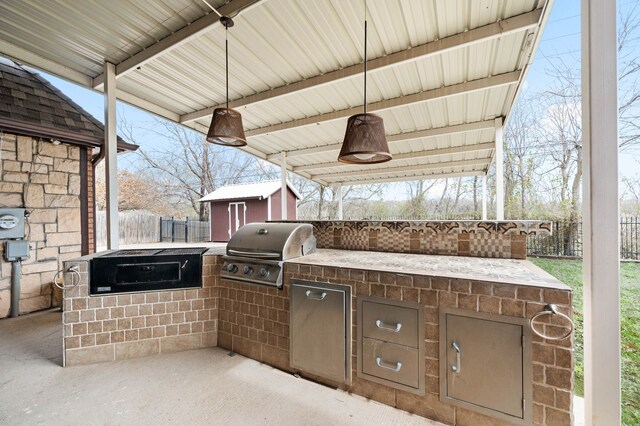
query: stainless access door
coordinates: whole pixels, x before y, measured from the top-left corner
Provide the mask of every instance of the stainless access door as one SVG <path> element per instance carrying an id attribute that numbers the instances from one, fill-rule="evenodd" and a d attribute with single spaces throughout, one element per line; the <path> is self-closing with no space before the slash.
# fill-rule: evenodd
<path id="1" fill-rule="evenodd" d="M 350 350 L 350 310 L 350 286 L 320 284 L 304 282 L 292 282 L 290 290 L 290 360 L 292 368 L 339 382 L 344 383 L 349 381 L 351 351 Z"/>
<path id="2" fill-rule="evenodd" d="M 451 314 L 446 314 L 446 340 L 442 342 L 445 346 L 446 361 L 444 367 L 446 371 L 446 397 L 471 404 L 480 409 L 484 409 L 521 419 L 524 415 L 523 326 L 518 324 L 514 324 Z"/>

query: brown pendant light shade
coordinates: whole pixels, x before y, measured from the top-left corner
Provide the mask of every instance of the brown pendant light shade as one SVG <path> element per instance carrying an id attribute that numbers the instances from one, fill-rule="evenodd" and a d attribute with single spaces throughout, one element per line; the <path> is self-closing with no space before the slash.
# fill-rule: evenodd
<path id="1" fill-rule="evenodd" d="M 241 114 L 234 109 L 226 108 L 216 108 L 213 113 L 213 117 L 211 123 L 206 139 L 209 142 L 221 145 L 238 147 L 247 145 L 246 138 L 244 133 Z"/>
<path id="2" fill-rule="evenodd" d="M 372 164 L 385 162 L 392 159 L 386 139 L 383 120 L 380 116 L 369 113 L 355 114 L 349 118 L 342 147 L 338 159 L 339 161 L 352 164 Z"/>
<path id="3" fill-rule="evenodd" d="M 392 159 L 386 139 L 383 120 L 380 116 L 373 114 L 367 112 L 367 32 L 366 9 L 366 0 L 365 2 L 364 41 L 364 104 L 363 113 L 354 115 L 349 117 L 345 134 L 338 161 L 351 164 L 372 164 L 386 162 Z"/>
<path id="4" fill-rule="evenodd" d="M 215 108 L 212 119 L 207 135 L 206 140 L 212 143 L 226 146 L 239 147 L 247 145 L 243 127 L 241 114 L 236 110 L 229 108 L 229 81 L 228 72 L 229 68 L 228 59 L 228 39 L 226 36 L 225 43 L 225 60 L 226 82 L 226 108 Z M 223 15 L 220 19 L 221 24 L 225 27 L 225 37 L 228 32 L 228 28 L 233 26 L 235 22 L 229 17 Z"/>

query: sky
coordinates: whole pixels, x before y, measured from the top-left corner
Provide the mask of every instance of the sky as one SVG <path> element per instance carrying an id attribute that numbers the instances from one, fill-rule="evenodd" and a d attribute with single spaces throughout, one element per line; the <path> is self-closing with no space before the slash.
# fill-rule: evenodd
<path id="1" fill-rule="evenodd" d="M 551 14 L 519 98 L 516 102 L 521 101 L 527 93 L 533 93 L 543 90 L 552 83 L 552 78 L 548 75 L 553 61 L 561 59 L 569 62 L 580 60 L 580 0 L 555 0 Z M 103 98 L 102 94 L 76 85 L 50 75 L 44 74 L 52 83 L 99 120 L 103 122 Z M 154 119 L 153 115 L 118 101 L 117 106 L 117 112 L 119 116 L 125 116 L 127 121 L 136 128 L 153 127 L 149 125 Z M 620 153 L 620 176 L 631 176 L 640 171 L 640 149 L 635 152 L 628 152 L 624 151 Z M 140 144 L 142 148 L 152 148 L 159 144 L 168 143 L 156 134 L 152 135 L 141 130 L 137 130 L 135 143 Z M 135 154 L 119 155 L 118 166 L 122 168 L 130 168 L 134 166 L 136 158 Z M 398 185 L 390 185 L 389 198 L 393 199 L 404 198 L 404 190 L 398 190 Z M 627 10 L 632 7 L 636 0 L 618 0 L 618 10 Z M 640 40 L 631 40 L 637 50 L 640 57 Z"/>

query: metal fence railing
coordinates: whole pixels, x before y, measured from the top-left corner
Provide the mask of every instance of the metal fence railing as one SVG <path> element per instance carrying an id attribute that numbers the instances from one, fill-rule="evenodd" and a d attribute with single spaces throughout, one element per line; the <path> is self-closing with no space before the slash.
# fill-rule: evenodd
<path id="1" fill-rule="evenodd" d="M 181 220 L 169 218 L 143 212 L 126 212 L 119 212 L 119 240 L 121 245 L 128 245 L 163 242 L 180 242 L 197 243 L 210 241 L 210 231 L 209 222 L 189 219 Z M 97 247 L 106 247 L 106 211 L 96 211 L 96 239 Z"/>
<path id="2" fill-rule="evenodd" d="M 552 224 L 552 236 L 529 236 L 527 242 L 527 254 L 531 256 L 583 257 L 582 222 L 553 221 Z M 628 217 L 620 217 L 620 253 L 621 259 L 630 260 L 640 260 L 640 217 Z"/>
<path id="3" fill-rule="evenodd" d="M 172 218 L 174 217 L 168 218 L 160 217 L 160 242 L 205 242 L 210 241 L 210 229 L 208 221 L 204 221 L 190 220 L 188 217 L 184 220 L 179 220 Z"/>

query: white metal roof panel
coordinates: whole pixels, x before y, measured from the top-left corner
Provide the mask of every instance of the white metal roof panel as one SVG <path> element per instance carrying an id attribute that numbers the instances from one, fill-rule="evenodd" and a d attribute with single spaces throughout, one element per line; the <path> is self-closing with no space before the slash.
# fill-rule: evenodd
<path id="1" fill-rule="evenodd" d="M 371 110 L 383 116 L 391 152 L 399 158 L 371 168 L 377 172 L 364 177 L 365 166 L 336 165 L 336 145 L 342 141 L 348 113 L 361 110 L 363 95 L 362 77 L 364 4 L 359 0 L 229 0 L 207 0 L 215 7 L 235 8 L 241 12 L 234 17 L 236 25 L 229 30 L 230 58 L 229 94 L 234 107 L 241 111 L 250 141 L 246 151 L 277 164 L 280 152 L 291 152 L 287 167 L 294 171 L 310 166 L 332 164 L 329 170 L 345 175 L 357 172 L 360 180 L 486 171 L 494 151 L 480 148 L 493 141 L 494 132 L 485 126 L 460 133 L 455 131 L 456 126 L 503 118 L 509 113 L 549 8 L 547 1 L 459 0 L 369 0 L 368 58 L 382 65 L 368 74 L 368 99 Z M 224 51 L 225 31 L 201 0 L 69 1 L 6 0 L 0 3 L 0 53 L 34 62 L 35 66 L 93 87 L 91 78 L 100 78 L 105 60 L 116 64 L 141 62 L 117 78 L 118 90 L 128 101 L 205 132 L 210 120 L 206 109 L 225 102 Z M 145 60 L 146 53 L 208 18 L 209 26 Z M 478 147 L 478 151 L 444 155 L 425 156 L 431 150 L 461 147 Z M 451 127 L 451 133 L 411 139 L 413 132 Z M 442 167 L 408 172 L 406 167 L 442 163 Z M 445 49 L 413 57 L 426 45 L 428 49 Z M 318 175 L 317 168 L 299 172 L 307 177 Z M 481 159 L 480 165 L 467 165 L 469 159 Z M 325 183 L 339 181 L 336 177 L 318 180 Z M 456 161 L 468 161 L 461 166 L 453 166 Z M 406 102 L 419 96 L 425 100 Z M 415 162 L 407 156 L 416 153 Z M 195 114 L 196 120 L 184 119 Z"/>

